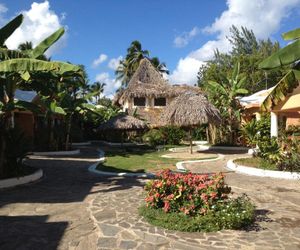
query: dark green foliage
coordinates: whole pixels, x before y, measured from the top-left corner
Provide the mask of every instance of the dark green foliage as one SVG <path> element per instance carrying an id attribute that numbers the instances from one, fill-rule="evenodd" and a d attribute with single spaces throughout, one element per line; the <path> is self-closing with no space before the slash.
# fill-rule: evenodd
<path id="1" fill-rule="evenodd" d="M 205 124 L 193 129 L 192 132 L 192 138 L 195 140 L 205 140 L 209 139 L 207 137 L 206 129 L 207 131 L 207 124 Z"/>
<path id="2" fill-rule="evenodd" d="M 6 177 L 19 176 L 23 174 L 24 174 L 23 164 L 23 160 L 26 156 L 27 152 L 29 152 L 32 148 L 32 141 L 24 135 L 23 131 L 19 128 L 15 127 L 16 128 L 11 128 L 7 130 L 7 131 L 4 135 L 3 134 L 6 145 L 5 152 L 6 157 L 5 168 L 4 176 L 0 176 L 2 177 Z"/>
<path id="3" fill-rule="evenodd" d="M 164 144 L 164 135 L 161 130 L 157 129 L 151 129 L 143 135 L 143 141 L 150 144 L 151 146 L 155 146 L 159 145 Z"/>
<path id="4" fill-rule="evenodd" d="M 179 145 L 182 140 L 184 139 L 185 135 L 186 134 L 184 130 L 178 127 L 174 126 L 168 126 L 160 128 L 160 130 L 163 136 L 164 140 L 166 144 L 177 145 Z"/>
<path id="5" fill-rule="evenodd" d="M 166 213 L 161 209 L 155 209 L 148 207 L 144 206 L 139 209 L 140 215 L 144 217 L 150 224 L 172 230 L 191 232 L 211 232 L 218 231 L 224 229 L 238 229 L 245 228 L 253 223 L 254 217 L 255 208 L 246 196 L 242 196 L 234 200 L 231 200 L 227 202 L 221 202 L 217 205 L 207 214 L 193 217 L 185 215 L 181 213 Z"/>

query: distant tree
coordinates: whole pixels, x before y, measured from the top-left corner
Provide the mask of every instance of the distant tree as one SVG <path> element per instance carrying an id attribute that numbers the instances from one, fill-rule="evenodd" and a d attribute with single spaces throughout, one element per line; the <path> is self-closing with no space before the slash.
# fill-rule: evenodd
<path id="1" fill-rule="evenodd" d="M 282 76 L 282 70 L 276 69 L 268 72 L 268 75 L 257 67 L 260 62 L 279 49 L 279 42 L 273 42 L 269 39 L 265 40 L 258 40 L 255 36 L 252 30 L 248 30 L 245 26 L 240 29 L 233 25 L 230 30 L 230 34 L 227 38 L 233 47 L 230 53 L 222 53 L 217 50 L 215 51 L 213 59 L 201 66 L 198 75 L 198 86 L 205 90 L 208 86 L 208 80 L 212 80 L 218 82 L 223 81 L 222 77 L 232 71 L 236 62 L 240 62 L 240 73 L 246 77 L 245 88 L 249 90 L 249 94 L 253 93 L 260 90 L 271 87 L 277 83 Z"/>

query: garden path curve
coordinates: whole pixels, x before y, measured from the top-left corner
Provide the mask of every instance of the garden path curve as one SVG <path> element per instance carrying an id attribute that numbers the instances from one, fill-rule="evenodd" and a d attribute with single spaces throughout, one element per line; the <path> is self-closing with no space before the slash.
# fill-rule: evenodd
<path id="1" fill-rule="evenodd" d="M 238 174 L 228 171 L 226 180 L 236 193 L 247 193 L 257 206 L 259 214 L 259 223 L 248 232 L 227 230 L 215 233 L 185 233 L 166 230 L 151 226 L 138 216 L 137 209 L 143 200 L 143 185 L 145 181 L 132 178 L 100 176 L 89 173 L 87 169 L 97 158 L 96 147 L 91 146 L 84 149 L 81 155 L 62 160 L 58 157 L 49 157 L 31 159 L 29 164 L 43 168 L 46 176 L 37 183 L 0 191 L 0 249 L 7 249 L 300 249 L 300 182 L 248 176 Z M 227 160 L 237 156 L 226 154 L 225 158 L 215 162 L 197 163 L 192 163 L 185 166 L 195 172 L 210 172 L 227 171 L 224 167 Z"/>

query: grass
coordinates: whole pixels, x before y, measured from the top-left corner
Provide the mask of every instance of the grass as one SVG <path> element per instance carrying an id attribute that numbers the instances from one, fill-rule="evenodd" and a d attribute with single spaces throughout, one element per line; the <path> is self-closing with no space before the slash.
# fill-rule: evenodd
<path id="1" fill-rule="evenodd" d="M 104 171 L 115 172 L 134 172 L 138 173 L 153 172 L 160 170 L 170 168 L 168 169 L 176 170 L 175 164 L 184 159 L 163 158 L 161 156 L 167 153 L 172 153 L 168 151 L 154 151 L 153 149 L 137 147 L 134 148 L 132 147 L 124 149 L 115 147 L 104 148 L 105 153 L 106 161 L 98 165 L 97 169 Z M 211 159 L 215 157 L 211 157 L 203 158 L 203 156 L 200 158 L 202 159 Z M 195 159 L 200 159 L 197 158 L 195 155 Z"/>
<path id="2" fill-rule="evenodd" d="M 273 164 L 264 159 L 260 157 L 255 157 L 251 158 L 244 158 L 235 160 L 234 163 L 237 163 L 235 164 L 246 166 L 258 168 L 269 170 L 278 170 L 275 164 Z"/>
<path id="3" fill-rule="evenodd" d="M 219 205 L 219 209 L 215 211 L 213 210 L 206 215 L 188 216 L 182 213 L 167 213 L 160 209 L 156 209 L 144 206 L 139 208 L 139 214 L 145 218 L 147 222 L 153 225 L 165 228 L 171 230 L 181 231 L 188 232 L 213 232 L 218 231 L 224 229 L 241 229 L 245 228 L 253 223 L 255 215 L 255 207 L 247 198 L 243 197 L 238 198 L 227 203 L 223 205 Z"/>

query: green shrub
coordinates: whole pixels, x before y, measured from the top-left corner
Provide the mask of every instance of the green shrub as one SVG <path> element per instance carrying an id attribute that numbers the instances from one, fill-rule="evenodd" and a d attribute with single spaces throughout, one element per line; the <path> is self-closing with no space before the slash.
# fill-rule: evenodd
<path id="1" fill-rule="evenodd" d="M 161 209 L 155 209 L 150 207 L 142 206 L 139 210 L 139 214 L 145 218 L 148 222 L 156 226 L 162 227 L 171 230 L 175 230 L 189 232 L 211 232 L 218 231 L 224 229 L 239 229 L 244 228 L 252 224 L 254 220 L 255 208 L 248 198 L 248 197 L 244 195 L 234 200 L 230 200 L 224 203 L 220 203 L 213 208 L 210 212 L 205 215 L 198 215 L 193 217 L 185 215 L 181 213 L 166 213 Z"/>
<path id="2" fill-rule="evenodd" d="M 192 138 L 195 140 L 208 140 L 206 132 L 207 126 L 206 124 L 193 129 L 192 132 Z"/>
<path id="3" fill-rule="evenodd" d="M 148 143 L 152 146 L 156 146 L 159 145 L 164 144 L 164 136 L 161 130 L 156 129 L 152 129 L 150 130 L 144 134 L 142 138 L 144 142 Z"/>
<path id="4" fill-rule="evenodd" d="M 184 130 L 178 127 L 174 126 L 168 126 L 160 128 L 160 130 L 162 134 L 165 141 L 165 143 L 173 145 L 178 145 L 182 141 L 186 134 Z"/>
<path id="5" fill-rule="evenodd" d="M 185 174 L 178 173 L 174 174 L 169 170 L 164 170 L 157 175 L 158 179 L 150 181 L 146 184 L 145 189 L 147 191 L 146 202 L 146 206 L 140 208 L 140 214 L 150 223 L 170 229 L 184 231 L 215 231 L 223 229 L 237 229 L 248 225 L 252 223 L 254 219 L 254 207 L 245 195 L 236 199 L 231 199 L 227 197 L 230 192 L 230 188 L 224 183 L 224 177 L 222 174 L 208 175 L 202 175 L 189 173 Z"/>

